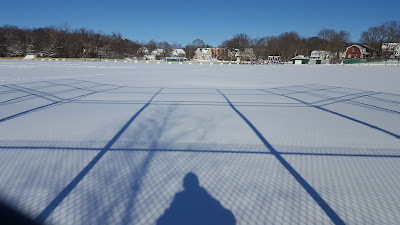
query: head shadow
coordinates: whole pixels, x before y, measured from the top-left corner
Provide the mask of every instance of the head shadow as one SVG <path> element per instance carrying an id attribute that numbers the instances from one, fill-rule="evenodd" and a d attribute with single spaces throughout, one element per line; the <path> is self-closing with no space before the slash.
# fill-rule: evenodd
<path id="1" fill-rule="evenodd" d="M 204 188 L 200 186 L 199 180 L 195 173 L 189 172 L 184 176 L 183 183 L 184 190 L 175 194 L 174 198 L 169 208 L 165 210 L 164 214 L 157 220 L 157 225 L 173 225 L 185 224 L 198 225 L 202 224 L 215 225 L 219 224 L 230 225 L 237 224 L 233 213 L 229 210 L 224 208 L 219 201 L 212 197 Z"/>

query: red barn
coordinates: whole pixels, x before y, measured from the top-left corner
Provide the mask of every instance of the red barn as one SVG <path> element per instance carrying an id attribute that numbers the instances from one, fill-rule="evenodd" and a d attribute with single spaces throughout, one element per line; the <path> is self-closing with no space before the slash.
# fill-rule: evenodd
<path id="1" fill-rule="evenodd" d="M 349 46 L 346 50 L 345 54 L 345 58 L 359 58 L 363 59 L 370 58 L 374 56 L 375 56 L 373 49 L 372 50 L 369 46 L 363 45 L 357 45 L 356 44 Z"/>

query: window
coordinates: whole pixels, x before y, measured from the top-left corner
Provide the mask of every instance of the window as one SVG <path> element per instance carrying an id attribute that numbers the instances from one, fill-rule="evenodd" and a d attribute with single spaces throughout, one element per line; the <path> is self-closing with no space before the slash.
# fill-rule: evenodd
<path id="1" fill-rule="evenodd" d="M 353 47 L 352 52 L 355 52 L 355 48 L 354 49 Z"/>
<path id="2" fill-rule="evenodd" d="M 354 58 L 358 58 L 357 53 L 356 55 L 355 53 Z"/>

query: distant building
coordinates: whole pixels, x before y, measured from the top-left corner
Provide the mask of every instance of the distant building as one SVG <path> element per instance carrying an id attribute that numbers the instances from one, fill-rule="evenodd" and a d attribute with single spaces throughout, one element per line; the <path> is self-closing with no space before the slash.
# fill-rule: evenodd
<path id="1" fill-rule="evenodd" d="M 224 54 L 226 50 L 225 48 L 198 48 L 195 52 L 194 59 L 199 60 L 222 60 Z"/>
<path id="2" fill-rule="evenodd" d="M 151 52 L 145 47 L 142 47 L 138 49 L 137 54 L 139 58 L 139 59 L 148 60 L 155 60 L 155 55 L 149 53 Z"/>
<path id="3" fill-rule="evenodd" d="M 211 48 L 211 54 L 213 59 L 222 60 L 223 58 L 223 56 L 226 50 L 226 48 Z"/>
<path id="4" fill-rule="evenodd" d="M 189 60 L 185 57 L 165 57 L 165 61 L 170 62 L 183 62 Z"/>
<path id="5" fill-rule="evenodd" d="M 256 59 L 256 58 L 253 48 L 245 48 L 244 51 L 238 51 L 238 53 L 237 53 L 241 61 L 243 60 L 244 61 L 252 61 Z"/>
<path id="6" fill-rule="evenodd" d="M 164 54 L 165 50 L 163 49 L 156 49 L 150 53 L 152 54 L 150 55 L 155 56 L 153 57 L 157 59 Z"/>
<path id="7" fill-rule="evenodd" d="M 195 52 L 194 59 L 199 60 L 211 60 L 212 58 L 212 53 L 211 48 L 197 48 Z"/>
<path id="8" fill-rule="evenodd" d="M 239 63 L 240 59 L 240 55 L 239 51 L 241 50 L 237 49 L 228 49 L 228 57 L 230 61 L 238 61 Z"/>
<path id="9" fill-rule="evenodd" d="M 366 45 L 359 45 L 355 44 L 348 47 L 345 52 L 345 58 L 347 59 L 354 58 L 358 58 L 363 59 L 372 58 L 376 56 L 377 54 L 377 52 L 373 49 Z"/>
<path id="10" fill-rule="evenodd" d="M 234 61 L 240 62 L 241 61 L 252 61 L 256 59 L 256 57 L 252 48 L 247 48 L 242 51 L 239 49 L 228 49 L 227 55 L 228 55 L 229 60 Z"/>
<path id="11" fill-rule="evenodd" d="M 142 47 L 138 49 L 137 54 L 140 55 L 148 55 L 149 54 L 149 50 L 145 47 Z"/>
<path id="12" fill-rule="evenodd" d="M 170 57 L 186 57 L 186 52 L 182 49 L 173 49 L 170 55 L 172 56 Z"/>
<path id="13" fill-rule="evenodd" d="M 321 50 L 314 50 L 311 52 L 310 59 L 310 64 L 328 64 L 330 59 L 331 59 L 332 55 L 333 54 L 327 51 Z"/>
<path id="14" fill-rule="evenodd" d="M 156 49 L 149 54 L 147 53 L 150 52 L 147 49 L 143 50 L 140 51 L 146 54 L 143 57 L 143 59 L 148 60 L 157 60 L 164 59 L 168 57 L 177 58 L 185 58 L 186 56 L 186 54 L 184 50 L 182 49 L 173 49 L 169 52 L 164 50 L 165 49 Z"/>
<path id="15" fill-rule="evenodd" d="M 268 61 L 280 61 L 281 59 L 281 57 L 279 56 L 268 56 Z"/>
<path id="16" fill-rule="evenodd" d="M 297 56 L 293 58 L 292 57 L 293 63 L 294 64 L 298 65 L 301 64 L 308 64 L 310 60 L 310 59 L 306 57 L 303 55 L 299 55 Z"/>
<path id="17" fill-rule="evenodd" d="M 281 57 L 279 56 L 268 56 L 267 60 L 266 61 L 262 60 L 262 62 L 261 60 L 262 64 L 281 64 Z"/>
<path id="18" fill-rule="evenodd" d="M 391 58 L 400 58 L 400 43 L 383 43 L 381 48 L 382 50 L 382 52 L 386 52 L 389 53 Z"/>

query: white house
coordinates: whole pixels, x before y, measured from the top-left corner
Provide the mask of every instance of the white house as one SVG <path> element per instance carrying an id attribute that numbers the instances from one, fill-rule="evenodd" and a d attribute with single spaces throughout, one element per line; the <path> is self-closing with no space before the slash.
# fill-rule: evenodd
<path id="1" fill-rule="evenodd" d="M 211 60 L 212 58 L 212 53 L 211 48 L 197 48 L 197 50 L 195 52 L 194 59 L 199 60 Z"/>
<path id="2" fill-rule="evenodd" d="M 256 58 L 254 53 L 253 48 L 247 48 L 243 50 L 245 51 L 241 51 L 240 49 L 229 49 L 228 52 L 228 56 L 231 60 L 235 60 L 235 61 L 239 62 L 242 60 L 246 61 L 247 60 L 255 60 Z"/>
<path id="3" fill-rule="evenodd" d="M 240 50 L 238 49 L 228 49 L 228 54 L 229 60 L 240 61 Z"/>
<path id="4" fill-rule="evenodd" d="M 171 56 L 174 57 L 186 57 L 186 52 L 182 49 L 173 49 L 171 53 Z"/>
<path id="5" fill-rule="evenodd" d="M 332 56 L 332 54 L 330 52 L 322 50 L 314 50 L 311 52 L 310 59 L 310 64 L 325 64 L 329 63 L 329 61 Z"/>
<path id="6" fill-rule="evenodd" d="M 392 56 L 390 57 L 396 58 L 400 58 L 400 43 L 383 43 L 381 48 L 382 50 L 382 52 L 391 52 L 392 54 Z"/>

